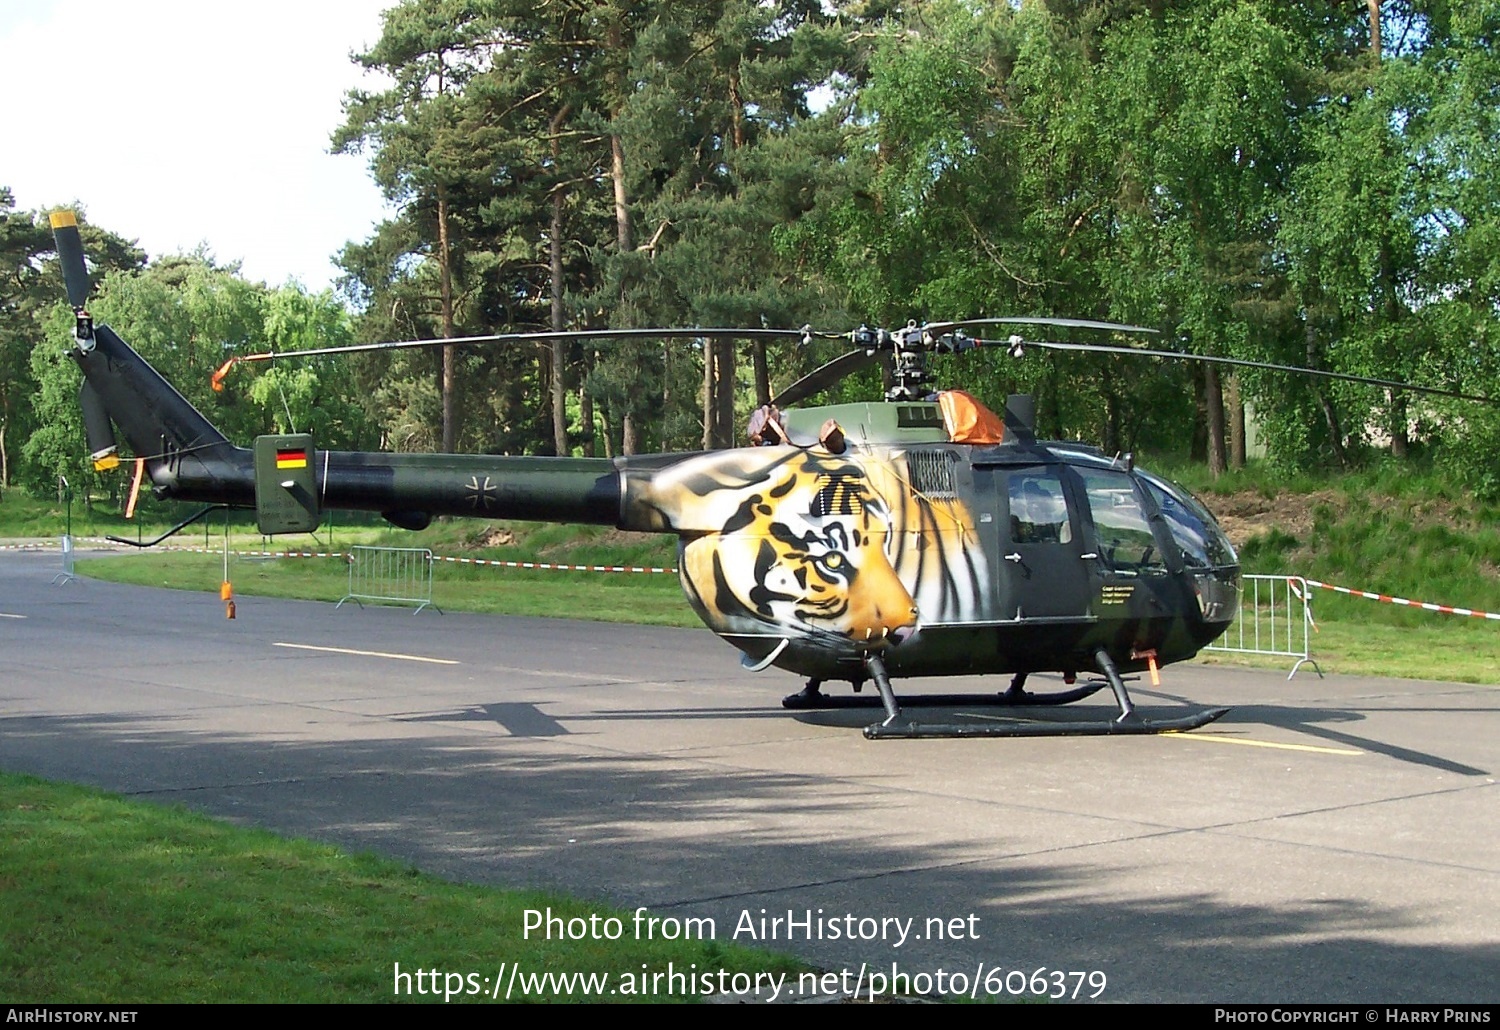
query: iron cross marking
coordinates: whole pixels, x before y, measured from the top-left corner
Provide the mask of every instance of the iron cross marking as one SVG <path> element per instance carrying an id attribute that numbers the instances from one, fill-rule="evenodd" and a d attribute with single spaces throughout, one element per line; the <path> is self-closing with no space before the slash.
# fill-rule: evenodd
<path id="1" fill-rule="evenodd" d="M 482 482 L 477 475 L 470 477 L 465 489 L 471 492 L 467 499 L 471 507 L 476 510 L 488 510 L 494 504 L 496 499 L 492 493 L 496 488 L 489 476 L 484 476 Z"/>

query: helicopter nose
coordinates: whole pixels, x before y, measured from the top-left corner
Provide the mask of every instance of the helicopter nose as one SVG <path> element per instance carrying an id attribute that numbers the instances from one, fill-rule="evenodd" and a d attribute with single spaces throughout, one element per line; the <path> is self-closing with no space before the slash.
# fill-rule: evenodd
<path id="1" fill-rule="evenodd" d="M 857 641 L 875 646 L 893 646 L 900 643 L 916 625 L 918 613 L 914 600 L 880 551 L 876 550 L 863 564 L 849 585 L 849 635 Z"/>
<path id="2" fill-rule="evenodd" d="M 917 608 L 911 608 L 911 621 L 898 626 L 882 626 L 878 628 L 867 626 L 864 631 L 863 641 L 878 644 L 898 645 L 914 634 L 915 628 L 914 624 L 918 614 Z"/>
<path id="3" fill-rule="evenodd" d="M 915 625 L 911 626 L 905 626 L 891 630 L 887 635 L 885 639 L 889 646 L 896 647 L 903 643 L 915 633 Z M 916 609 L 913 609 L 913 617 L 915 618 L 917 614 Z"/>

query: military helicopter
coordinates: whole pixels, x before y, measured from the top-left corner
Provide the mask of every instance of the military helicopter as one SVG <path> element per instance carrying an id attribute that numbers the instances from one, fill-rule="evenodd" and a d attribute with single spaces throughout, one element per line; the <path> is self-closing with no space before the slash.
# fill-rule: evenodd
<path id="1" fill-rule="evenodd" d="M 1019 358 L 1028 346 L 1137 351 L 1100 345 L 1029 342 L 1017 335 L 990 342 L 967 333 L 980 325 L 1039 325 L 1149 333 L 1149 329 L 1088 320 L 1007 318 L 859 329 L 847 335 L 853 349 L 787 388 L 752 420 L 754 446 L 718 451 L 596 459 L 319 451 L 308 436 L 260 437 L 252 450 L 234 445 L 107 325 L 94 325 L 85 307 L 89 286 L 76 222 L 69 212 L 51 216 L 76 327 L 70 354 L 85 374 L 80 399 L 95 466 L 118 462 L 115 429 L 140 460 L 156 496 L 257 510 L 262 533 L 315 529 L 322 508 L 376 511 L 401 528 L 420 529 L 437 515 L 590 523 L 678 536 L 680 579 L 689 603 L 707 626 L 742 653 L 742 664 L 757 672 L 774 666 L 808 678 L 804 688 L 783 701 L 793 710 L 881 704 L 886 717 L 863 731 L 868 738 L 1152 733 L 1201 727 L 1229 710 L 1216 708 L 1167 719 L 1145 718 L 1133 705 L 1124 676 L 1188 659 L 1226 630 L 1238 610 L 1240 568 L 1235 551 L 1206 508 L 1183 489 L 1122 459 L 1079 444 L 1036 440 L 1029 398 L 1013 397 L 999 416 L 962 391 L 931 391 L 923 361 L 928 353 L 1000 345 Z M 1076 702 L 1110 686 L 1119 712 L 1113 718 L 1078 721 L 924 721 L 908 716 L 891 687 L 893 678 L 1011 673 L 1009 689 L 984 696 L 909 696 L 905 705 L 1054 705 Z M 891 362 L 891 385 L 883 402 L 795 407 L 850 372 L 882 358 Z M 809 338 L 799 330 L 654 330 L 508 334 L 479 340 L 730 335 Z M 827 681 L 874 682 L 879 699 L 824 695 Z M 1029 674 L 1062 672 L 1066 689 L 1038 694 L 1024 688 Z M 449 340 L 295 352 L 300 356 L 356 349 L 439 345 Z"/>

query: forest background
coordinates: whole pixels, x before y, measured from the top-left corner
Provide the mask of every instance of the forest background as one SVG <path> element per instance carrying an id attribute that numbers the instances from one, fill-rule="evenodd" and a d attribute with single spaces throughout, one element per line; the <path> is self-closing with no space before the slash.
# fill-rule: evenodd
<path id="1" fill-rule="evenodd" d="M 1030 0 L 1009 4 L 966 2 L 408 0 L 386 12 L 381 40 L 357 60 L 384 74 L 384 91 L 350 94 L 332 148 L 365 154 L 393 213 L 372 235 L 343 249 L 339 293 L 253 282 L 202 254 L 154 258 L 100 226 L 83 227 L 96 283 L 93 315 L 115 327 L 233 439 L 296 428 L 332 448 L 602 455 L 735 445 L 749 410 L 838 350 L 721 340 L 443 348 L 280 362 L 210 393 L 208 375 L 231 355 L 372 341 L 533 330 L 681 326 L 846 328 L 1001 315 L 1107 319 L 1156 328 L 1152 346 L 1311 367 L 1500 396 L 1500 1 Z M 1042 432 L 1118 450 L 1189 451 L 1213 473 L 1245 463 L 1247 409 L 1273 463 L 1291 470 L 1356 465 L 1383 451 L 1394 463 L 1439 462 L 1482 499 L 1500 497 L 1500 410 L 1321 380 L 1179 363 L 1033 351 L 1022 363 L 990 353 L 938 359 L 937 379 L 996 403 L 1015 390 L 1036 394 Z M 119 490 L 88 467 L 69 346 L 71 325 L 45 211 L 19 211 L 0 181 L 0 485 L 50 491 L 61 474 L 89 493 Z M 874 377 L 842 383 L 834 399 L 874 399 Z"/>

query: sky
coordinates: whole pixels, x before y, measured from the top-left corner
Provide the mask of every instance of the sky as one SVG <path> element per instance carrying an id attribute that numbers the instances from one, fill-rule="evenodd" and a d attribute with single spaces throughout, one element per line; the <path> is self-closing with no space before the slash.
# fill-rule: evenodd
<path id="1" fill-rule="evenodd" d="M 331 259 L 349 240 L 363 240 L 387 212 L 363 155 L 329 155 L 330 134 L 343 122 L 341 103 L 348 89 L 382 87 L 349 57 L 368 48 L 380 38 L 380 11 L 397 0 L 263 0 L 229 5 L 205 0 L 0 0 L 0 93 L 7 101 L 0 137 L 0 185 L 11 188 L 18 211 L 79 204 L 86 220 L 136 242 L 153 258 L 203 247 L 220 263 L 241 262 L 243 275 L 275 287 L 293 279 L 314 291 L 331 285 L 339 273 Z"/>

